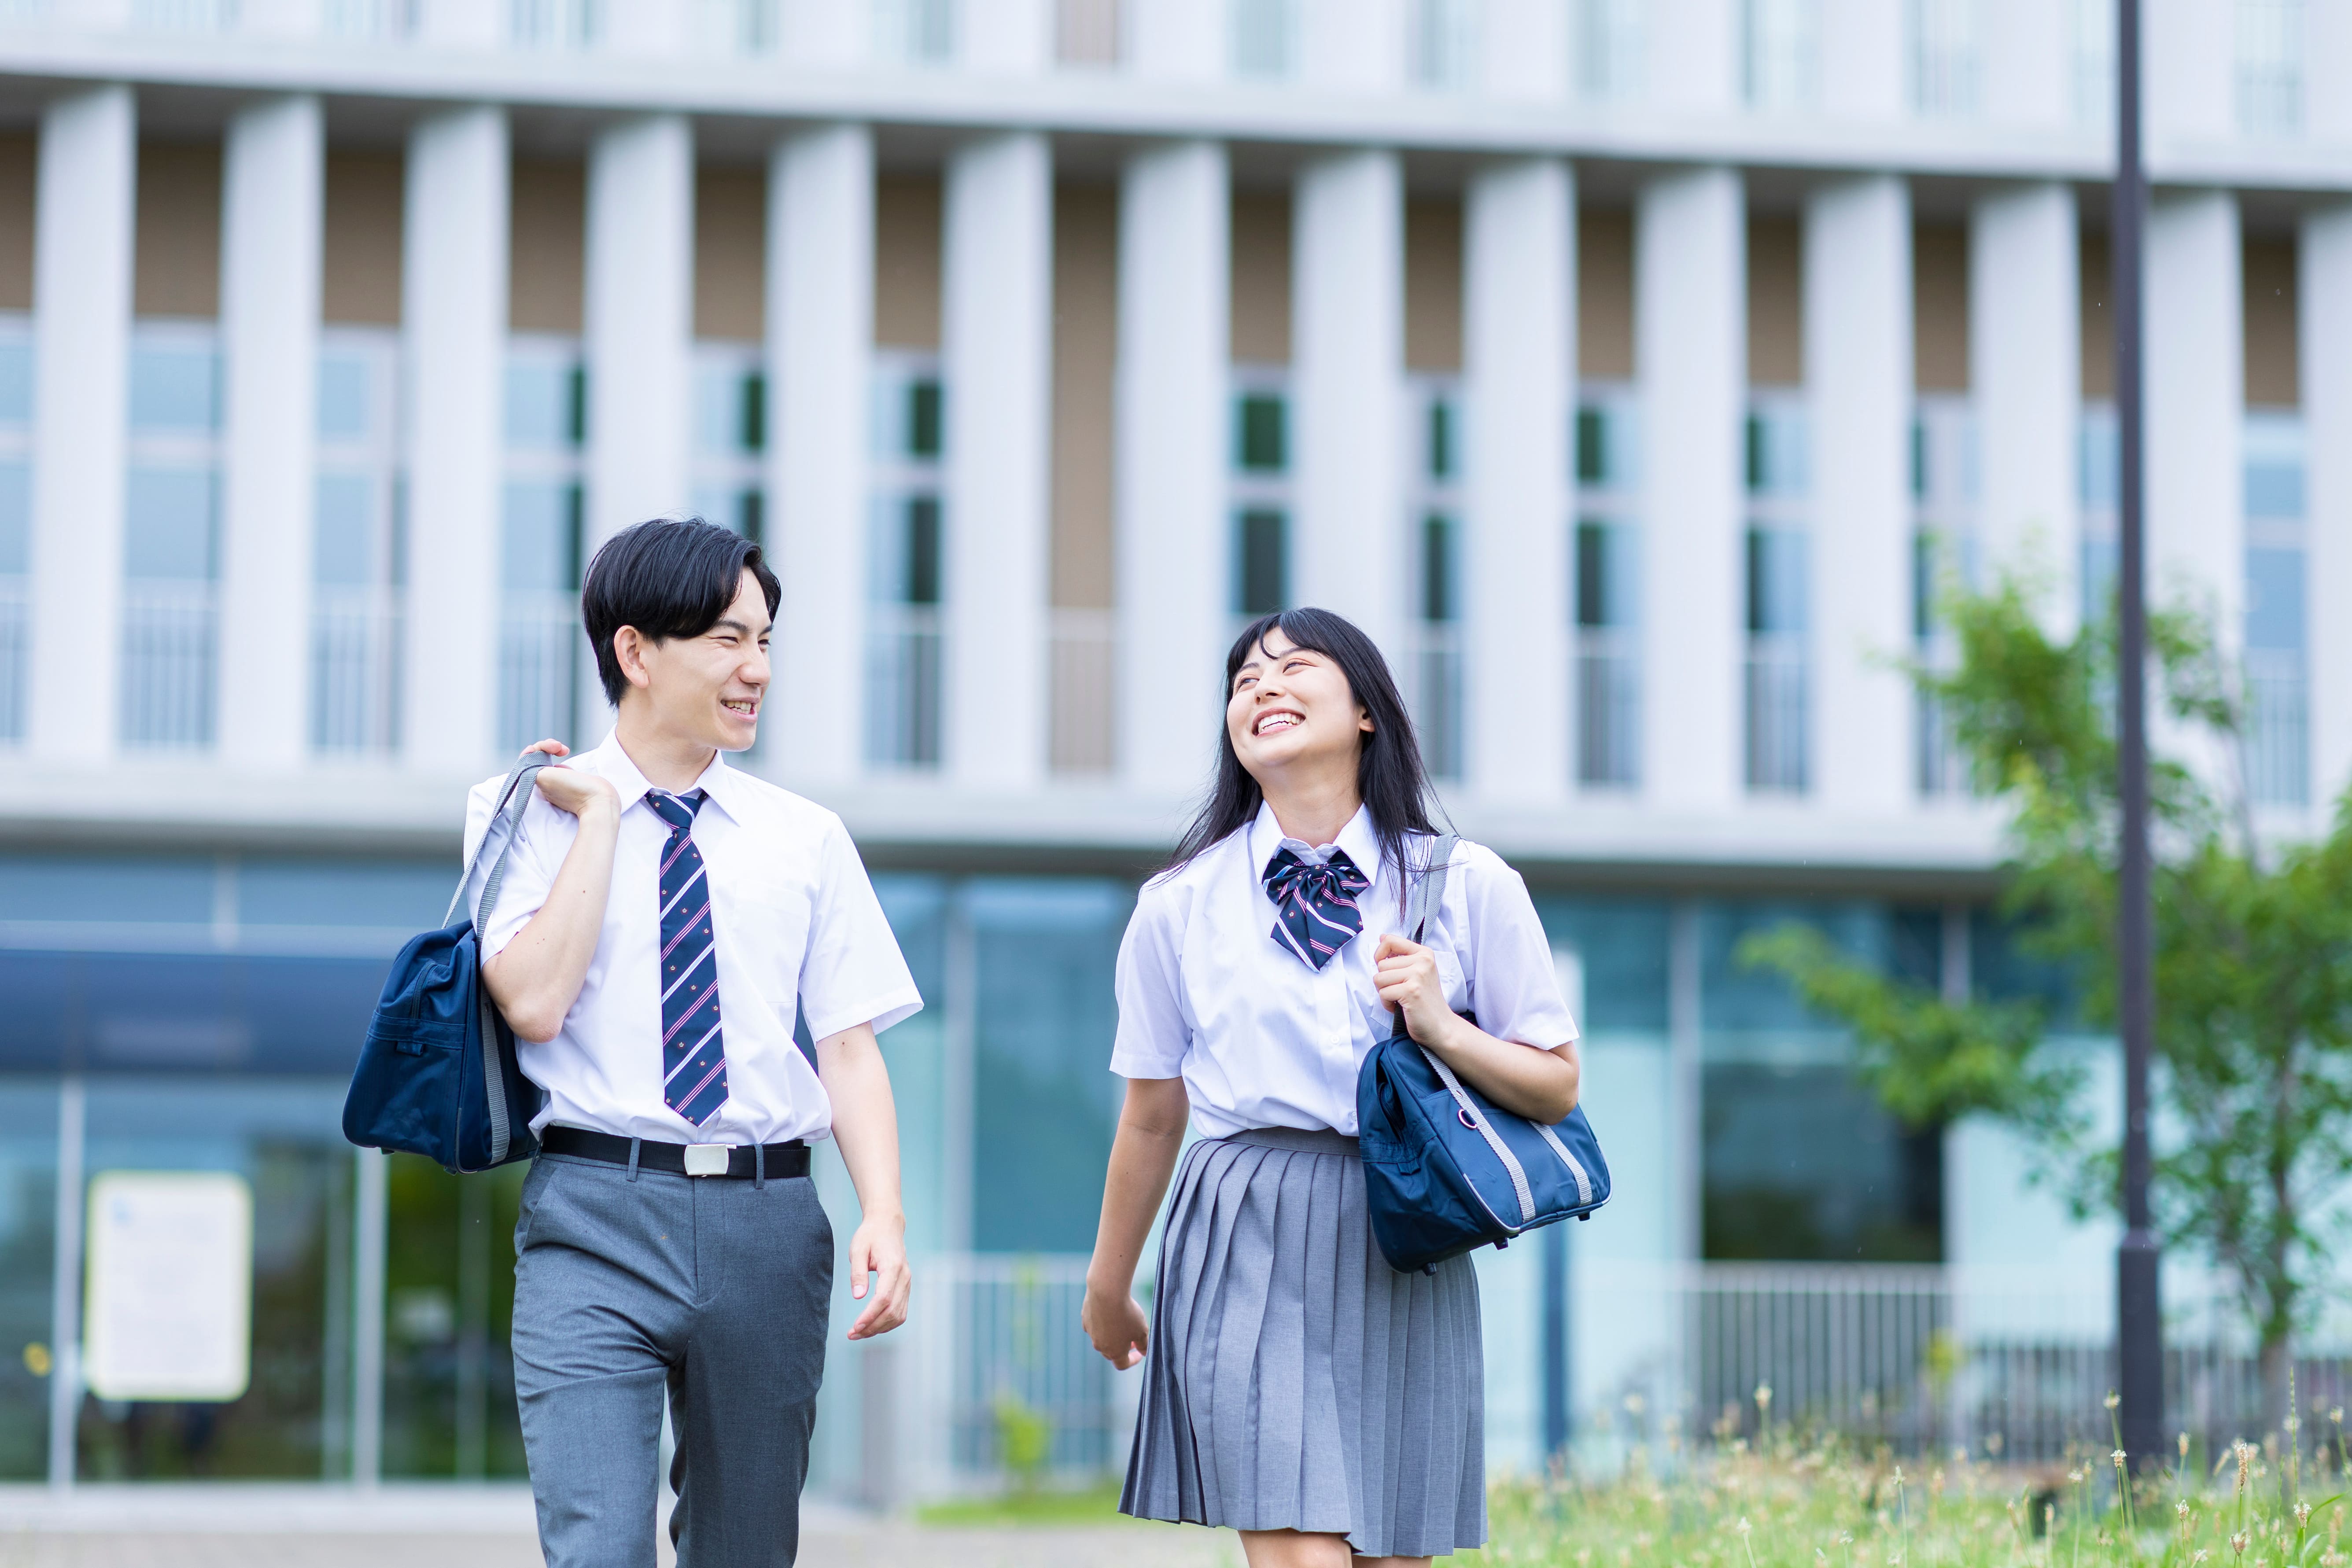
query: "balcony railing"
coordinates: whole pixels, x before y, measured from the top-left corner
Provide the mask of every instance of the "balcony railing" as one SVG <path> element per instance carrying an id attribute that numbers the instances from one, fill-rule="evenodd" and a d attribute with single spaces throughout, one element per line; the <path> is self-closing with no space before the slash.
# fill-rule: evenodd
<path id="1" fill-rule="evenodd" d="M 19 742 L 25 738 L 26 701 L 25 689 L 29 669 L 29 581 L 24 577 L 12 574 L 0 576 L 0 744 Z"/>
<path id="2" fill-rule="evenodd" d="M 1049 671 L 1051 710 L 1050 763 L 1056 773 L 1103 774 L 1112 770 L 1116 758 L 1116 686 L 1117 659 L 1115 613 L 1108 611 L 1058 609 L 1053 612 Z"/>
<path id="3" fill-rule="evenodd" d="M 311 704 L 311 741 L 315 748 L 328 752 L 383 752 L 396 748 L 402 623 L 396 591 L 389 589 L 319 589 L 313 613 Z"/>
<path id="4" fill-rule="evenodd" d="M 1745 672 L 1747 783 L 1749 789 L 1761 792 L 1801 793 L 1809 788 L 1809 681 L 1805 652 L 1801 639 L 1781 634 L 1751 634 Z"/>
<path id="5" fill-rule="evenodd" d="M 941 760 L 943 641 L 939 610 L 935 606 L 875 605 L 867 648 L 866 750 L 868 762 L 887 768 L 935 768 Z"/>
<path id="6" fill-rule="evenodd" d="M 2301 806 L 2309 803 L 2308 694 L 2301 653 L 2289 650 L 2249 649 L 2245 655 L 2249 723 L 2245 744 L 2246 787 L 2252 800 L 2261 804 Z"/>
<path id="7" fill-rule="evenodd" d="M 216 590 L 211 581 L 134 580 L 126 584 L 123 601 L 121 736 L 124 745 L 135 747 L 202 747 L 212 744 L 215 729 L 217 649 Z"/>
<path id="8" fill-rule="evenodd" d="M 1462 664 L 1458 630 L 1452 624 L 1423 622 L 1419 626 L 1412 669 L 1412 711 L 1427 771 L 1433 778 L 1449 780 L 1461 777 L 1464 747 Z"/>
<path id="9" fill-rule="evenodd" d="M 570 593 L 507 593 L 501 617 L 499 649 L 499 732 L 500 749 L 511 753 L 543 737 L 572 740 L 575 720 L 577 675 L 586 640 L 579 626 L 577 600 Z"/>
<path id="10" fill-rule="evenodd" d="M 1580 633 L 1575 661 L 1575 687 L 1578 781 L 1585 786 L 1631 788 L 1639 783 L 1641 697 L 1638 663 L 1627 637 L 1612 630 L 1587 629 Z"/>

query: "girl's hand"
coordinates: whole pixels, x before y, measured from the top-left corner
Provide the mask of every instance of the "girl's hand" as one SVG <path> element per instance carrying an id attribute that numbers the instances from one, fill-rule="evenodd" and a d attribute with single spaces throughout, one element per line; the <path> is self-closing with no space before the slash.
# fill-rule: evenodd
<path id="1" fill-rule="evenodd" d="M 1449 1043 L 1461 1020 L 1449 1005 L 1432 949 L 1392 933 L 1381 936 L 1376 953 L 1376 978 L 1379 995 L 1393 1012 L 1402 1012 L 1410 1037 L 1423 1046 L 1442 1047 Z"/>
<path id="2" fill-rule="evenodd" d="M 1082 1303 L 1081 1324 L 1096 1350 L 1118 1370 L 1127 1370 L 1140 1363 L 1148 1348 L 1149 1326 L 1147 1316 L 1129 1291 L 1108 1291 L 1089 1282 Z"/>

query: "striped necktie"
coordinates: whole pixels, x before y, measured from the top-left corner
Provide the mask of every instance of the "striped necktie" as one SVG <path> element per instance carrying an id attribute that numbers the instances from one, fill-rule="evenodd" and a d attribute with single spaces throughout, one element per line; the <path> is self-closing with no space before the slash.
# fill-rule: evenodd
<path id="1" fill-rule="evenodd" d="M 718 992 L 709 882 L 690 830 L 706 793 L 698 789 L 679 796 L 648 789 L 646 801 L 670 828 L 658 877 L 661 945 L 658 967 L 662 990 L 664 1095 L 666 1104 L 698 1127 L 716 1113 L 727 1098 L 728 1087 Z"/>
<path id="2" fill-rule="evenodd" d="M 1284 847 L 1269 862 L 1263 875 L 1266 890 L 1276 909 L 1277 921 L 1271 936 L 1318 971 L 1363 927 L 1356 899 L 1370 883 L 1344 851 L 1333 848 L 1327 862 L 1317 863 L 1302 860 L 1295 852 Z"/>

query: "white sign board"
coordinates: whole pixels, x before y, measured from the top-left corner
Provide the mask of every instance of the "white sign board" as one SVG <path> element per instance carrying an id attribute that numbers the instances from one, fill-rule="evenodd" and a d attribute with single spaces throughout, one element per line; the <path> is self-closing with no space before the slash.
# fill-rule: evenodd
<path id="1" fill-rule="evenodd" d="M 235 1174 L 111 1171 L 96 1174 L 89 1186 L 84 1360 L 87 1386 L 101 1399 L 228 1402 L 243 1396 L 249 1380 L 254 1206 L 248 1183 Z"/>

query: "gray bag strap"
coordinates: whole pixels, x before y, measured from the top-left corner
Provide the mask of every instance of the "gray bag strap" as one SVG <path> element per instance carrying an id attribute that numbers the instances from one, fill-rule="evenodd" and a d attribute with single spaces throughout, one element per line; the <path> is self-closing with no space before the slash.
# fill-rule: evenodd
<path id="1" fill-rule="evenodd" d="M 1410 873 L 1402 927 L 1417 944 L 1421 941 L 1430 910 L 1441 902 L 1452 855 L 1459 841 L 1458 835 L 1449 832 L 1434 839 L 1426 865 L 1416 874 Z"/>
<path id="2" fill-rule="evenodd" d="M 483 839 L 467 865 L 442 923 L 447 926 L 464 904 L 466 893 L 495 839 L 501 841 L 473 913 L 473 922 L 478 934 L 495 908 L 507 862 L 519 829 L 520 821 L 531 797 L 537 773 L 556 760 L 541 751 L 526 751 L 505 779 Z"/>

